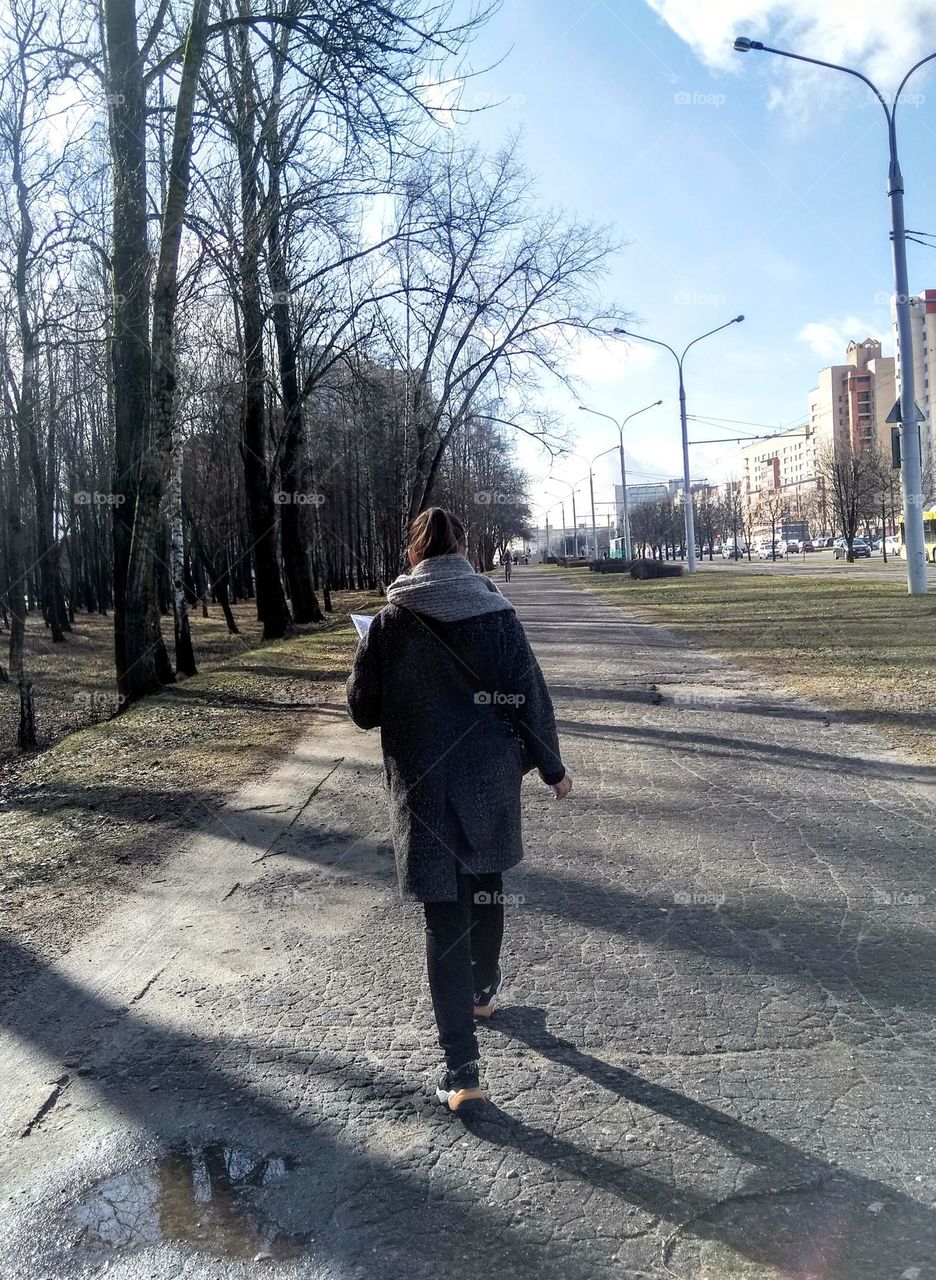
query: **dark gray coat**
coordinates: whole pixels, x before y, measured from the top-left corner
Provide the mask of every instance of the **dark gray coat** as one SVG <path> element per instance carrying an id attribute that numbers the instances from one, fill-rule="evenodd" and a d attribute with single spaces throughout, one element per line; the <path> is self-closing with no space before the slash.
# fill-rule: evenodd
<path id="1" fill-rule="evenodd" d="M 520 786 L 524 772 L 535 766 L 545 783 L 557 783 L 564 775 L 551 700 L 542 674 L 515 611 L 510 609 L 428 626 L 409 609 L 388 605 L 378 614 L 359 647 L 347 688 L 352 720 L 363 730 L 379 726 L 390 798 L 391 834 L 402 895 L 425 901 L 450 901 L 456 899 L 455 867 L 474 873 L 503 871 L 522 860 Z M 522 731 L 522 742 L 494 704 L 496 695 L 513 697 Z M 481 697 L 459 658 L 466 660 L 491 695 L 490 702 Z"/>

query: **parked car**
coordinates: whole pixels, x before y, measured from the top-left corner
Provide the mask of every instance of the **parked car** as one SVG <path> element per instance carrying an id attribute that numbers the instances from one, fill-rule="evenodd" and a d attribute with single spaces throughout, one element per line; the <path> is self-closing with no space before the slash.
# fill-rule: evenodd
<path id="1" fill-rule="evenodd" d="M 758 544 L 756 552 L 758 558 L 767 559 L 782 558 L 786 553 L 787 545 L 784 541 L 778 540 L 772 543 L 769 539 Z"/>
<path id="2" fill-rule="evenodd" d="M 871 558 L 871 546 L 862 538 L 855 537 L 852 543 L 852 551 L 855 558 Z M 848 558 L 848 545 L 846 539 L 840 538 L 835 540 L 834 549 L 834 556 L 836 560 Z"/>
<path id="3" fill-rule="evenodd" d="M 885 549 L 888 556 L 899 556 L 900 552 L 900 541 L 898 537 L 894 536 L 887 536 L 889 537 L 875 539 L 871 544 L 872 553 L 882 554 Z"/>
<path id="4" fill-rule="evenodd" d="M 804 539 L 800 544 L 800 551 L 804 553 L 813 552 L 816 548 L 814 542 L 810 539 Z"/>
<path id="5" fill-rule="evenodd" d="M 726 543 L 721 547 L 721 554 L 723 558 L 737 560 L 742 558 L 748 553 L 745 545 L 733 542 Z"/>

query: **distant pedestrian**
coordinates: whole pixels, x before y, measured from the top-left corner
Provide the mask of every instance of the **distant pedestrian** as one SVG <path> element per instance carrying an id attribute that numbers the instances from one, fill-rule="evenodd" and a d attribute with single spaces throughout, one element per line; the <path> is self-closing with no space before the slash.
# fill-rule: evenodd
<path id="1" fill-rule="evenodd" d="M 523 775 L 534 767 L 559 800 L 568 795 L 573 783 L 562 763 L 551 700 L 543 677 L 512 604 L 503 597 L 489 578 L 475 574 L 468 559 L 464 527 L 453 514 L 432 507 L 413 521 L 408 550 L 411 570 L 388 587 L 388 605 L 379 612 L 360 644 L 348 686 L 348 706 L 354 722 L 364 730 L 379 726 L 390 801 L 392 843 L 402 895 L 424 902 L 429 986 L 446 1069 L 435 1092 L 451 1111 L 463 1113 L 482 1103 L 475 1019 L 491 1017 L 503 980 L 499 961 L 504 923 L 503 872 L 522 860 L 520 792 Z"/>
<path id="2" fill-rule="evenodd" d="M 511 580 L 511 570 L 513 562 L 509 549 L 505 554 L 502 561 L 504 567 L 505 577 L 505 581 L 508 582 Z"/>

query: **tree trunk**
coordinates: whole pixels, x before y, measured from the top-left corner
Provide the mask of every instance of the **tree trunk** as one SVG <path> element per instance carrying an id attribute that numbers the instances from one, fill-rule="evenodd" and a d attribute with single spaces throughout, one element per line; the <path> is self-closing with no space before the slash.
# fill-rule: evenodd
<path id="1" fill-rule="evenodd" d="M 112 357 L 115 452 L 113 483 L 114 613 L 115 655 L 118 685 L 125 703 L 158 689 L 169 664 L 160 631 L 155 588 L 155 532 L 153 526 L 160 496 L 150 461 L 146 483 L 140 473 L 146 453 L 151 446 L 151 351 L 149 331 L 149 288 L 151 263 L 147 243 L 145 90 L 138 42 L 135 0 L 104 0 L 104 26 L 107 52 L 110 149 L 113 172 L 113 322 Z"/>
<path id="2" fill-rule="evenodd" d="M 277 639 L 285 635 L 291 621 L 276 554 L 276 510 L 271 489 L 271 473 L 267 455 L 264 386 L 263 317 L 259 272 L 259 261 L 263 238 L 259 217 L 255 105 L 246 19 L 250 16 L 248 0 L 241 0 L 240 15 L 244 21 L 235 30 L 238 65 L 232 72 L 232 87 L 237 103 L 236 135 L 240 181 L 242 229 L 242 246 L 239 258 L 244 355 L 241 457 L 245 468 L 245 487 L 251 531 L 258 617 L 263 625 L 263 639 Z"/>
<path id="3" fill-rule="evenodd" d="M 297 373 L 297 354 L 289 312 L 289 281 L 280 228 L 280 185 L 279 126 L 276 106 L 279 78 L 277 74 L 265 126 L 269 176 L 267 199 L 269 225 L 267 237 L 268 251 L 268 273 L 272 296 L 272 316 L 279 363 L 280 386 L 284 417 L 284 429 L 280 467 L 283 490 L 287 497 L 280 510 L 280 533 L 284 568 L 294 620 L 298 623 L 321 622 L 324 618 L 313 585 L 310 560 L 303 536 L 303 508 L 300 502 L 302 481 L 304 428 Z"/>
<path id="4" fill-rule="evenodd" d="M 65 643 L 65 631 L 68 625 L 67 610 L 59 573 L 59 551 L 55 544 L 50 496 L 34 421 L 29 440 L 30 458 L 35 504 L 35 523 L 36 553 L 40 575 L 41 595 L 43 614 L 51 632 L 51 638 L 54 643 Z"/>
<path id="5" fill-rule="evenodd" d="M 19 398 L 15 410 L 15 437 L 11 439 L 11 461 L 13 473 L 8 498 L 7 522 L 8 534 L 8 604 L 10 616 L 9 676 L 18 686 L 20 710 L 17 740 L 19 748 L 26 750 L 37 747 L 31 681 L 26 677 L 24 652 L 28 599 L 28 572 L 26 566 L 26 528 L 23 513 L 23 496 L 27 480 L 37 401 L 37 341 L 29 313 L 27 297 L 29 267 L 34 231 L 29 204 L 29 191 L 22 171 L 18 137 L 13 153 L 12 173 L 20 220 L 16 241 L 14 272 L 17 317 L 22 355 L 22 375 Z"/>
<path id="6" fill-rule="evenodd" d="M 185 568 L 185 553 L 182 513 L 183 447 L 177 431 L 173 452 L 169 494 L 170 553 L 174 623 L 176 669 L 179 674 L 190 676 L 198 674 L 192 643 L 189 614 L 184 582 Z"/>

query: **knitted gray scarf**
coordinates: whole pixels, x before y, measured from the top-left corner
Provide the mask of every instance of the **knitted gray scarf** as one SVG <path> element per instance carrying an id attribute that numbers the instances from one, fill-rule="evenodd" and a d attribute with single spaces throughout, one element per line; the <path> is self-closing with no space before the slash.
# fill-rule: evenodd
<path id="1" fill-rule="evenodd" d="M 484 575 L 476 573 L 467 559 L 458 553 L 424 559 L 411 571 L 398 577 L 387 589 L 388 603 L 414 610 L 445 622 L 458 620 L 503 610 L 512 610 L 513 606 L 498 590 L 494 583 Z"/>

